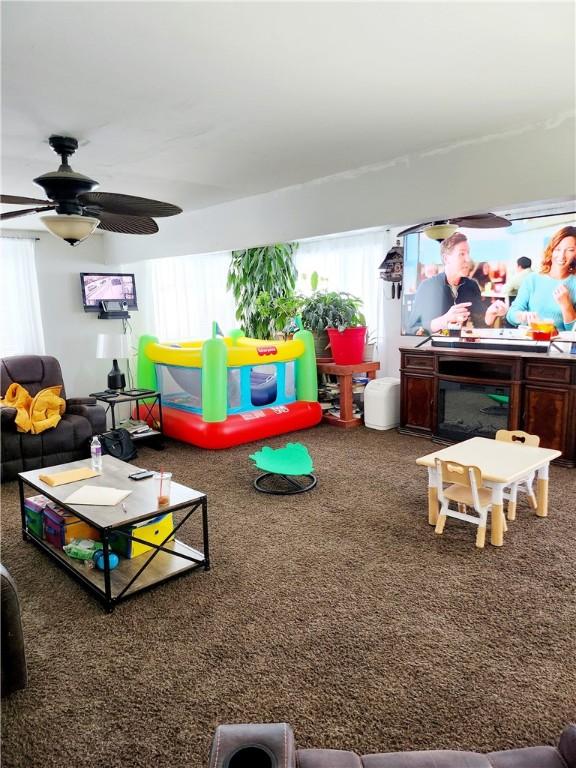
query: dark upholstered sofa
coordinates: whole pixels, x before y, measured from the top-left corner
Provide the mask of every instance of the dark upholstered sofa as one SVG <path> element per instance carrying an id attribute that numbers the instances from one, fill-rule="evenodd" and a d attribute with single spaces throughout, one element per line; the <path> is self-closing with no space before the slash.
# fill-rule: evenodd
<path id="1" fill-rule="evenodd" d="M 1 634 L 1 666 L 0 685 L 2 698 L 26 686 L 27 682 L 27 670 L 21 618 L 19 602 L 15 584 L 6 568 L 0 564 L 0 586 L 1 608 L 0 622 Z"/>
<path id="2" fill-rule="evenodd" d="M 296 749 L 293 732 L 286 723 L 267 724 L 231 724 L 218 726 L 215 733 L 209 760 L 209 768 L 576 768 L 576 724 L 568 725 L 561 734 L 558 747 L 546 746 L 534 746 L 482 754 L 468 751 L 449 750 L 411 751 L 372 754 L 361 756 L 349 751 L 326 749 Z"/>
<path id="3" fill-rule="evenodd" d="M 19 472 L 60 464 L 88 457 L 90 453 L 89 446 L 92 435 L 106 431 L 105 409 L 93 398 L 66 399 L 66 395 L 60 365 L 54 357 L 26 355 L 5 358 L 0 361 L 0 397 L 4 397 L 7 389 L 14 382 L 22 385 L 33 396 L 43 389 L 51 386 L 62 385 L 61 397 L 66 400 L 66 410 L 57 426 L 39 434 L 21 433 L 17 431 L 14 421 L 16 414 L 16 409 L 1 407 L 1 473 L 3 482 L 15 479 Z"/>

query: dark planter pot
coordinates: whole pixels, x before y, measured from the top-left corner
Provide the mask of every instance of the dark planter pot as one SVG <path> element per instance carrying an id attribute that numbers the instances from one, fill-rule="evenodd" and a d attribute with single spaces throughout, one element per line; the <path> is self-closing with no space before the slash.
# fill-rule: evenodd
<path id="1" fill-rule="evenodd" d="M 316 358 L 332 358 L 332 353 L 329 347 L 329 337 L 327 331 L 323 329 L 323 331 L 312 331 L 314 341 Z"/>
<path id="2" fill-rule="evenodd" d="M 363 326 L 347 328 L 341 332 L 335 328 L 328 328 L 327 330 L 330 340 L 334 362 L 341 365 L 349 365 L 361 363 L 364 359 L 364 352 L 367 328 Z"/>

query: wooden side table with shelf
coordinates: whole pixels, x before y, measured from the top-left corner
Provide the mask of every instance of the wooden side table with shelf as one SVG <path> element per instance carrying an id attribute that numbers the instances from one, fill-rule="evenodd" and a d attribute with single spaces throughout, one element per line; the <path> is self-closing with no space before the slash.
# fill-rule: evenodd
<path id="1" fill-rule="evenodd" d="M 368 379 L 373 379 L 380 368 L 380 362 L 363 362 L 352 365 L 340 365 L 333 362 L 317 362 L 317 370 L 319 374 L 333 375 L 337 378 L 340 391 L 339 395 L 340 403 L 340 418 L 326 412 L 323 417 L 323 421 L 344 428 L 356 427 L 362 424 L 362 418 L 353 417 L 353 382 L 352 378 L 354 374 L 365 373 Z"/>

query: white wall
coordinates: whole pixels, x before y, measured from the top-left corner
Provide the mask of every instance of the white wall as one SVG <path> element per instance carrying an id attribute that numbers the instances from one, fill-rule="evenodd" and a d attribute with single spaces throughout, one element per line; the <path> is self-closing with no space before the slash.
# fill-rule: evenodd
<path id="1" fill-rule="evenodd" d="M 100 321 L 95 314 L 83 313 L 78 273 L 91 270 L 114 271 L 121 265 L 159 257 L 211 252 L 392 224 L 398 227 L 442 217 L 482 211 L 509 210 L 534 201 L 576 197 L 575 178 L 576 156 L 574 114 L 552 122 L 525 126 L 505 134 L 490 136 L 400 159 L 384 166 L 357 170 L 312 183 L 159 221 L 160 233 L 151 237 L 100 234 L 73 248 L 43 232 L 38 234 L 37 261 L 41 307 L 47 351 L 61 361 L 68 395 L 81 396 L 105 386 L 109 363 L 95 358 L 96 335 L 100 332 L 121 332 L 121 321 Z M 384 329 L 380 352 L 383 375 L 398 376 L 398 346 L 410 346 L 414 340 L 400 335 L 400 302 L 382 298 Z M 144 318 L 135 313 L 132 320 L 136 333 Z"/>
<path id="2" fill-rule="evenodd" d="M 67 397 L 81 397 L 106 387 L 106 376 L 112 365 L 111 361 L 96 359 L 96 337 L 99 332 L 121 332 L 121 322 L 99 320 L 96 313 L 85 313 L 83 309 L 82 296 L 79 276 L 81 272 L 96 271 L 106 271 L 104 237 L 94 236 L 74 248 L 47 233 L 34 232 L 30 234 L 39 238 L 35 249 L 42 320 L 44 329 L 46 354 L 56 357 L 61 364 Z"/>
<path id="3" fill-rule="evenodd" d="M 574 198 L 576 155 L 574 114 L 551 121 L 522 126 L 502 134 L 479 137 L 473 140 L 400 158 L 390 163 L 356 170 L 279 191 L 205 209 L 159 221 L 160 233 L 149 237 L 106 236 L 108 258 L 117 264 L 151 258 L 220 251 L 385 225 L 402 226 L 469 213 L 516 208 L 524 203 L 559 198 Z"/>

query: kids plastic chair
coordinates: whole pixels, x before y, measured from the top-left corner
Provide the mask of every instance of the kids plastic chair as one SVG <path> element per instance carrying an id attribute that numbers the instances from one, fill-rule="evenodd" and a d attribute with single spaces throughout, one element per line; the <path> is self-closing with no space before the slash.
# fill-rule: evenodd
<path id="1" fill-rule="evenodd" d="M 287 495 L 307 492 L 317 485 L 317 478 L 313 473 L 313 462 L 306 447 L 299 443 L 288 443 L 284 447 L 276 449 L 266 447 L 254 454 L 250 455 L 256 466 L 265 471 L 254 480 L 254 487 L 260 492 L 277 495 Z"/>
<path id="2" fill-rule="evenodd" d="M 535 473 L 529 475 L 511 484 L 503 493 L 504 499 L 508 500 L 507 516 L 508 520 L 512 521 L 516 519 L 517 494 L 519 490 L 527 494 L 530 506 L 535 510 L 537 507 L 537 501 L 533 489 L 533 484 Z M 501 429 L 496 432 L 495 439 L 501 441 L 509 442 L 517 446 L 527 446 L 538 447 L 540 442 L 539 436 L 530 434 L 520 430 L 507 430 Z"/>
<path id="3" fill-rule="evenodd" d="M 447 516 L 472 523 L 478 527 L 476 538 L 476 547 L 483 548 L 485 543 L 487 516 L 491 508 L 492 493 L 491 489 L 482 487 L 482 476 L 481 471 L 478 467 L 465 465 L 451 461 L 443 461 L 436 458 L 436 471 L 438 500 L 441 505 L 435 529 L 435 534 L 442 534 Z M 457 510 L 449 508 L 451 501 L 457 505 Z M 468 507 L 474 508 L 475 515 L 468 512 Z M 448 488 L 443 486 L 449 482 Z"/>

